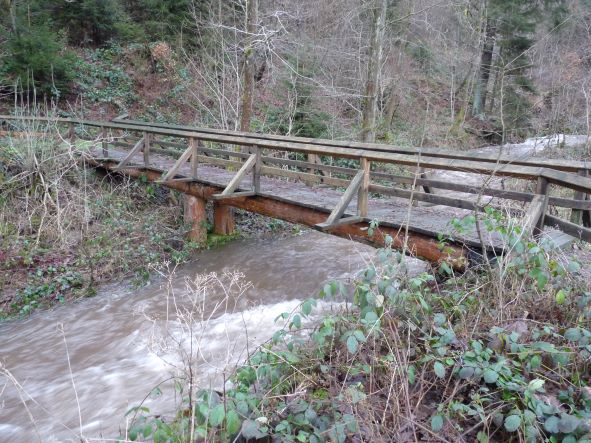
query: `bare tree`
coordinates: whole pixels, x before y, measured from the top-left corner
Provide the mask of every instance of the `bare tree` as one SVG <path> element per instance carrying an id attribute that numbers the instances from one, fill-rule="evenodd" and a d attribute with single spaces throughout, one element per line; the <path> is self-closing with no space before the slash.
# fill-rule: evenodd
<path id="1" fill-rule="evenodd" d="M 369 51 L 367 75 L 362 119 L 361 140 L 367 142 L 371 142 L 375 141 L 376 126 L 376 108 L 378 93 L 378 84 L 381 62 L 384 37 L 385 21 L 387 10 L 388 0 L 372 0 L 373 17 L 372 30 Z"/>
<path id="2" fill-rule="evenodd" d="M 241 102 L 240 127 L 240 131 L 249 131 L 252 117 L 255 80 L 255 72 L 256 68 L 255 63 L 255 40 L 257 32 L 258 16 L 258 0 L 246 0 L 246 43 L 244 47 L 243 60 L 243 86 Z"/>

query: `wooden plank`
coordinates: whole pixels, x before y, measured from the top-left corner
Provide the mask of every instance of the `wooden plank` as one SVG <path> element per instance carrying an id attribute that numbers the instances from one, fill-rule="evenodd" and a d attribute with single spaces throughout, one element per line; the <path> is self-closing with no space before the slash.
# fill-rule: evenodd
<path id="1" fill-rule="evenodd" d="M 357 223 L 364 221 L 364 217 L 356 216 L 347 216 L 341 218 L 333 223 L 328 224 L 328 222 L 321 223 L 314 225 L 314 228 L 323 232 L 338 228 L 344 226 Z"/>
<path id="2" fill-rule="evenodd" d="M 226 202 L 233 199 L 238 199 L 242 198 L 255 196 L 257 194 L 253 191 L 241 191 L 237 192 L 233 192 L 229 194 L 213 194 L 211 197 L 212 200 L 217 201 L 222 201 L 222 200 Z"/>
<path id="3" fill-rule="evenodd" d="M 591 242 L 591 229 L 582 227 L 578 225 L 559 218 L 550 214 L 546 214 L 544 220 L 544 225 L 557 228 L 561 230 L 565 233 L 570 235 L 578 239 L 583 240 L 587 242 Z"/>
<path id="4" fill-rule="evenodd" d="M 541 170 L 541 176 L 548 180 L 548 182 L 566 187 L 578 191 L 585 193 L 591 193 L 591 178 L 581 176 L 564 172 L 547 169 Z"/>
<path id="5" fill-rule="evenodd" d="M 576 239 L 570 235 L 558 230 L 553 230 L 549 232 L 548 231 L 547 235 L 552 241 L 555 247 L 558 248 L 563 249 L 573 244 Z"/>
<path id="6" fill-rule="evenodd" d="M 120 170 L 126 166 L 132 159 L 137 153 L 139 153 L 142 148 L 144 144 L 144 140 L 142 137 L 135 145 L 127 155 L 127 156 L 122 159 L 116 167 L 115 170 Z"/>
<path id="7" fill-rule="evenodd" d="M 548 201 L 547 195 L 541 194 L 535 195 L 523 220 L 523 232 L 526 238 L 533 234 L 540 234 L 543 226 L 544 218 L 545 213 Z"/>
<path id="8" fill-rule="evenodd" d="M 421 201 L 438 205 L 442 205 L 464 209 L 471 210 L 477 209 L 478 210 L 482 210 L 482 208 L 477 206 L 476 203 L 468 200 L 460 199 L 434 194 L 429 194 L 418 191 L 415 191 L 397 188 L 392 188 L 379 185 L 372 185 L 369 186 L 369 191 L 392 196 L 408 199 L 413 198 L 414 200 Z"/>
<path id="9" fill-rule="evenodd" d="M 321 184 L 319 183 L 341 187 L 347 187 L 351 181 L 349 180 L 331 177 L 322 177 L 318 175 L 284 169 L 261 166 L 261 172 L 263 175 L 290 178 L 301 181 L 308 184 L 312 183 Z"/>
<path id="10" fill-rule="evenodd" d="M 361 186 L 363 182 L 365 172 L 364 170 L 360 170 L 353 179 L 335 207 L 323 225 L 322 229 L 326 229 L 331 226 L 337 221 L 341 218 L 351 201 Z"/>
<path id="11" fill-rule="evenodd" d="M 165 182 L 169 180 L 174 178 L 177 174 L 178 170 L 187 162 L 193 153 L 194 149 L 190 145 L 177 160 L 174 164 L 162 178 L 160 181 Z"/>
<path id="12" fill-rule="evenodd" d="M 223 196 L 231 194 L 239 185 L 246 175 L 254 166 L 256 164 L 257 156 L 256 154 L 251 154 L 250 156 L 233 178 L 221 194 Z"/>

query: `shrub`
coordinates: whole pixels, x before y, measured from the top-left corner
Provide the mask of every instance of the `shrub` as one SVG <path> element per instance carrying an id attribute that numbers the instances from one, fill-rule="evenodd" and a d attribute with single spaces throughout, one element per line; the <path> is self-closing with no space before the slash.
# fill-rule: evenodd
<path id="1" fill-rule="evenodd" d="M 4 85 L 12 88 L 16 91 L 32 94 L 35 90 L 49 96 L 58 97 L 68 92 L 74 76 L 73 65 L 76 58 L 72 52 L 62 49 L 64 45 L 64 39 L 52 31 L 46 26 L 41 26 L 34 29 L 27 29 L 17 34 L 11 34 L 7 40 L 7 45 L 9 56 L 3 58 L 0 68 L 0 80 Z"/>

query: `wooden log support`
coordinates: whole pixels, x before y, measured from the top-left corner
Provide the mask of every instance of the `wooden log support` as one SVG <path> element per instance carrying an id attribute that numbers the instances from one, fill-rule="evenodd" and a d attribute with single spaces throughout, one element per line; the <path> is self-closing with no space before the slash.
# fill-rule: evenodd
<path id="1" fill-rule="evenodd" d="M 144 144 L 143 145 L 143 151 L 144 165 L 147 169 L 150 165 L 149 158 L 151 143 L 152 138 L 152 134 L 151 134 L 144 132 L 143 135 Z"/>
<path id="2" fill-rule="evenodd" d="M 108 158 L 109 156 L 108 145 L 108 141 L 107 130 L 105 127 L 101 127 L 101 139 L 102 153 L 104 158 Z"/>
<path id="3" fill-rule="evenodd" d="M 571 211 L 570 222 L 588 227 L 591 227 L 591 211 L 587 210 L 573 209 Z M 579 201 L 584 201 L 589 200 L 589 194 L 583 192 L 577 189 L 574 193 L 573 199 Z M 588 177 L 588 170 L 582 169 L 579 171 L 579 175 L 583 177 Z"/>
<path id="4" fill-rule="evenodd" d="M 336 227 L 335 223 L 340 220 L 353 198 L 358 192 L 364 181 L 365 171 L 360 169 L 353 179 L 338 203 L 324 223 L 317 224 L 316 227 L 321 230 L 326 230 Z"/>
<path id="5" fill-rule="evenodd" d="M 256 144 L 251 149 L 251 155 L 255 155 L 255 163 L 253 168 L 252 183 L 252 187 L 255 193 L 256 194 L 260 193 L 260 179 L 262 163 L 261 150 Z"/>
<path id="6" fill-rule="evenodd" d="M 207 240 L 207 225 L 206 200 L 202 198 L 190 195 L 185 195 L 184 202 L 184 222 L 189 226 L 189 230 L 187 236 L 190 241 L 201 244 L 205 243 Z"/>
<path id="7" fill-rule="evenodd" d="M 230 235 L 234 233 L 235 229 L 234 208 L 228 205 L 218 202 L 214 202 L 213 216 L 214 222 L 214 233 L 218 235 Z"/>
<path id="8" fill-rule="evenodd" d="M 257 161 L 257 154 L 251 154 L 249 157 L 229 183 L 226 187 L 221 194 L 214 195 L 215 198 L 219 199 L 223 199 L 229 197 L 234 197 L 233 193 L 238 187 L 248 172 L 253 169 Z M 253 196 L 256 191 L 251 191 Z"/>
<path id="9" fill-rule="evenodd" d="M 195 150 L 193 146 L 189 146 L 177 160 L 174 164 L 162 178 L 159 182 L 165 182 L 174 179 L 177 174 L 179 170 L 189 159 L 193 154 Z"/>
<path id="10" fill-rule="evenodd" d="M 144 138 L 141 138 L 127 155 L 124 159 L 122 159 L 120 163 L 116 166 L 115 170 L 120 170 L 124 168 L 132 159 L 132 158 L 142 150 L 145 141 Z"/>
<path id="11" fill-rule="evenodd" d="M 358 191 L 357 210 L 357 216 L 362 217 L 367 217 L 368 213 L 369 186 L 370 178 L 370 161 L 364 158 L 360 158 L 360 169 L 363 173 L 363 177 Z"/>

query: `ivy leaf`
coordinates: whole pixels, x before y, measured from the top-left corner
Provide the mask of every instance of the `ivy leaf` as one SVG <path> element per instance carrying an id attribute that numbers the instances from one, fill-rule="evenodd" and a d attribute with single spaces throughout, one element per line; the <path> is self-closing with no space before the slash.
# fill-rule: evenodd
<path id="1" fill-rule="evenodd" d="M 515 432 L 521 425 L 521 416 L 517 415 L 510 415 L 506 417 L 504 421 L 504 425 L 505 429 L 509 432 Z"/>
<path id="2" fill-rule="evenodd" d="M 312 301 L 310 300 L 306 300 L 301 306 L 301 311 L 304 316 L 308 316 L 311 314 L 312 308 Z"/>
<path id="3" fill-rule="evenodd" d="M 565 339 L 572 342 L 576 342 L 580 340 L 581 336 L 581 332 L 580 332 L 579 328 L 570 328 L 565 332 L 564 337 Z"/>
<path id="4" fill-rule="evenodd" d="M 459 377 L 462 379 L 468 379 L 472 378 L 475 372 L 475 369 L 472 367 L 466 367 L 468 366 L 464 367 L 459 371 Z"/>
<path id="5" fill-rule="evenodd" d="M 564 290 L 561 289 L 556 293 L 555 298 L 556 302 L 558 305 L 562 305 L 566 300 L 566 294 Z"/>
<path id="6" fill-rule="evenodd" d="M 446 371 L 445 367 L 441 362 L 437 361 L 434 364 L 434 371 L 437 377 L 441 378 L 441 379 L 445 377 L 446 373 Z"/>
<path id="7" fill-rule="evenodd" d="M 530 363 L 531 370 L 539 368 L 541 365 L 541 358 L 539 355 L 535 355 L 531 358 Z"/>
<path id="8" fill-rule="evenodd" d="M 355 337 L 354 335 L 350 335 L 347 340 L 346 343 L 349 353 L 354 354 L 357 352 L 358 348 L 358 341 Z"/>
<path id="9" fill-rule="evenodd" d="M 444 314 L 440 313 L 436 313 L 433 317 L 433 322 L 434 320 L 435 325 L 439 326 L 443 326 L 446 322 L 446 317 Z"/>
<path id="10" fill-rule="evenodd" d="M 530 381 L 527 389 L 534 392 L 539 390 L 542 389 L 545 383 L 545 381 L 541 379 L 535 379 L 531 381 Z"/>
<path id="11" fill-rule="evenodd" d="M 254 439 L 260 439 L 266 437 L 267 434 L 261 431 L 257 422 L 253 420 L 246 420 L 242 423 L 241 432 L 242 436 L 247 440 Z"/>
<path id="12" fill-rule="evenodd" d="M 579 425 L 580 421 L 577 417 L 568 414 L 566 413 L 562 413 L 558 425 L 558 430 L 564 434 L 568 434 L 572 433 L 576 430 Z"/>
<path id="13" fill-rule="evenodd" d="M 226 415 L 226 428 L 227 432 L 231 435 L 235 435 L 240 429 L 241 425 L 241 421 L 236 411 L 230 409 Z"/>
<path id="14" fill-rule="evenodd" d="M 484 380 L 485 382 L 490 384 L 494 383 L 498 380 L 499 376 L 498 372 L 495 371 L 491 369 L 486 369 L 483 374 Z"/>
<path id="15" fill-rule="evenodd" d="M 558 417 L 554 416 L 550 416 L 545 422 L 544 425 L 544 429 L 550 433 L 555 434 L 559 432 L 558 425 L 559 421 Z"/>
<path id="16" fill-rule="evenodd" d="M 225 417 L 225 411 L 224 406 L 223 404 L 219 404 L 213 408 L 210 412 L 209 418 L 209 422 L 212 427 L 218 427 L 223 421 Z"/>
<path id="17" fill-rule="evenodd" d="M 431 427 L 434 432 L 440 432 L 443 427 L 444 423 L 444 419 L 442 415 L 438 414 L 439 415 L 434 415 L 431 420 Z"/>

